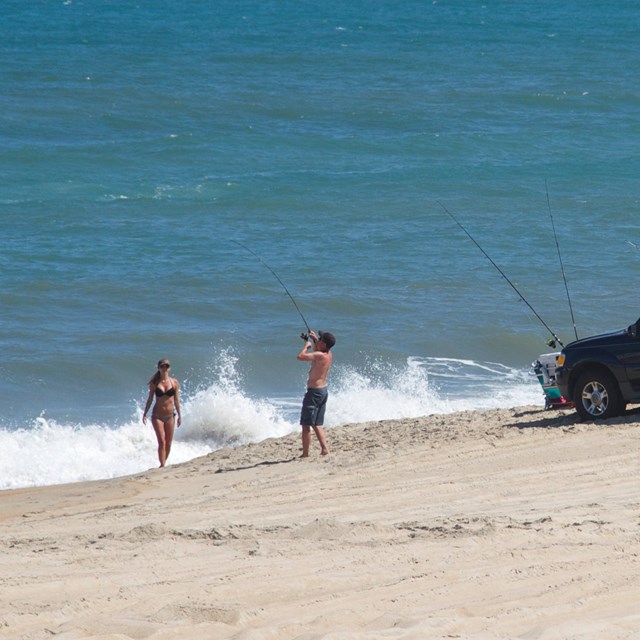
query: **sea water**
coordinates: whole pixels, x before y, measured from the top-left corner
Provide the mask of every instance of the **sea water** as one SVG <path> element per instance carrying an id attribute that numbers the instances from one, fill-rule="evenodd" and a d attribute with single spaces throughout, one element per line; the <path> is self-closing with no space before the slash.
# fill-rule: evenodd
<path id="1" fill-rule="evenodd" d="M 296 431 L 308 366 L 295 360 L 306 325 L 337 335 L 326 426 L 489 407 L 544 404 L 542 390 L 529 368 L 551 335 L 540 319 L 563 341 L 627 326 L 640 315 L 634 292 L 640 271 L 638 216 L 640 157 L 640 94 L 637 3 L 437 0 L 324 2 L 255 0 L 196 3 L 183 0 L 125 3 L 102 0 L 5 0 L 0 11 L 0 355 L 0 489 L 132 474 L 156 465 L 154 431 L 140 422 L 149 380 L 158 359 L 169 356 L 182 390 L 183 418 L 170 458 L 175 464 L 213 450 Z M 511 282 L 501 275 L 464 230 L 477 242 Z"/>

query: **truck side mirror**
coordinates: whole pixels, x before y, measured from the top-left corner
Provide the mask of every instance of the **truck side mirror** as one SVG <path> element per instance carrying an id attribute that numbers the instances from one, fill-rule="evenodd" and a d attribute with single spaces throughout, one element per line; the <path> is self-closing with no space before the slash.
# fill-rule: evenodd
<path id="1" fill-rule="evenodd" d="M 640 335 L 640 317 L 634 324 L 630 325 L 627 329 L 627 333 L 632 337 L 637 339 Z"/>

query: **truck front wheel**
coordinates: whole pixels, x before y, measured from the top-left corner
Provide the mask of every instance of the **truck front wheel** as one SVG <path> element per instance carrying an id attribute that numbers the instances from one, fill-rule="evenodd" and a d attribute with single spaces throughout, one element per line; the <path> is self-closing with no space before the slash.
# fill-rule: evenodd
<path id="1" fill-rule="evenodd" d="M 574 388 L 574 404 L 578 413 L 583 420 L 604 420 L 622 414 L 624 404 L 615 378 L 609 373 L 605 371 L 593 370 L 582 373 Z"/>

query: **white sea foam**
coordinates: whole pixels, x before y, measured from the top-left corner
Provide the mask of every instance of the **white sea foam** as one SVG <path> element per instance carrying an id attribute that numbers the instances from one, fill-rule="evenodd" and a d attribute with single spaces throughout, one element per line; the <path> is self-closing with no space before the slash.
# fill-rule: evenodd
<path id="1" fill-rule="evenodd" d="M 113 477 L 131 474 L 157 466 L 155 437 L 152 428 L 134 420 L 116 427 L 94 424 L 79 425 L 62 424 L 41 416 L 30 426 L 16 430 L 0 430 L 0 489 L 53 484 Z M 207 448 L 203 444 L 195 442 L 176 442 L 171 453 L 172 462 L 181 462 L 207 453 Z"/>
<path id="2" fill-rule="evenodd" d="M 190 440 L 207 442 L 212 448 L 258 441 L 270 437 L 282 436 L 290 432 L 295 425 L 285 419 L 277 405 L 267 399 L 259 399 L 249 396 L 242 387 L 242 380 L 237 369 L 238 358 L 229 351 L 222 351 L 213 370 L 213 382 L 198 391 L 184 403 L 184 416 L 185 424 L 184 437 Z"/>
<path id="3" fill-rule="evenodd" d="M 411 417 L 470 409 L 507 407 L 525 404 L 542 404 L 542 391 L 536 380 L 524 372 L 493 363 L 431 358 L 409 358 L 405 366 L 394 366 L 382 361 L 371 361 L 362 369 L 336 366 L 332 374 L 326 424 L 328 429 L 348 423 Z M 151 426 L 141 424 L 140 406 L 132 408 L 132 418 L 117 426 L 94 424 L 61 424 L 42 415 L 31 424 L 16 430 L 0 429 L 0 489 L 53 484 L 114 477 L 137 473 L 157 466 L 155 437 Z M 259 441 L 297 431 L 301 397 L 254 398 L 243 387 L 243 381 L 237 370 L 237 358 L 227 351 L 218 356 L 212 371 L 212 382 L 183 400 L 183 426 L 177 430 L 169 462 L 175 464 L 206 454 L 221 447 Z"/>
<path id="4" fill-rule="evenodd" d="M 528 372 L 507 367 L 500 364 L 441 358 L 409 358 L 405 367 L 395 367 L 383 362 L 370 362 L 364 371 L 348 368 L 338 371 L 332 383 L 331 409 L 328 413 L 328 425 L 384 419 L 405 418 L 434 414 L 443 414 L 455 411 L 516 406 L 527 404 L 540 404 L 542 397 L 541 388 Z"/>

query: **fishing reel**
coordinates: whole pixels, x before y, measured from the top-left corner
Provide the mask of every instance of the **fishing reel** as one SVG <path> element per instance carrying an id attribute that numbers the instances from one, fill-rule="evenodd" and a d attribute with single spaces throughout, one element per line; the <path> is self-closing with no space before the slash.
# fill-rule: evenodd
<path id="1" fill-rule="evenodd" d="M 307 333 L 303 332 L 300 335 L 301 339 L 306 342 L 307 341 L 310 339 L 314 342 L 316 341 L 314 338 L 310 337 L 311 336 Z"/>

